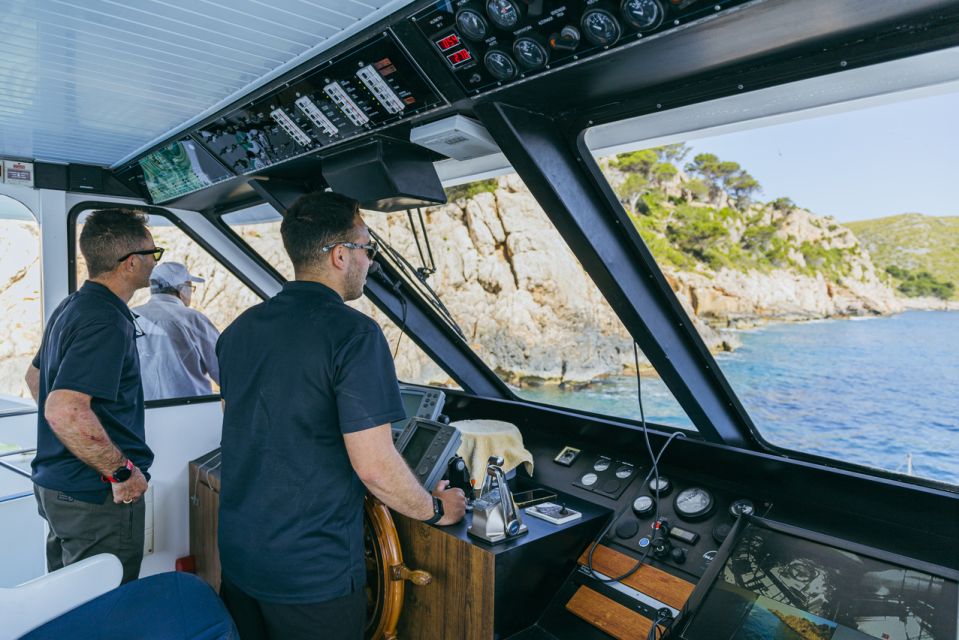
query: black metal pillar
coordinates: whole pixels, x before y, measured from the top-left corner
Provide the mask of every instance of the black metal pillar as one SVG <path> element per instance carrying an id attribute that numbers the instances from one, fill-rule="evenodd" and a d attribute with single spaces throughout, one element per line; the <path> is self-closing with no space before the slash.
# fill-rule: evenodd
<path id="1" fill-rule="evenodd" d="M 573 143 L 550 117 L 499 103 L 488 103 L 475 108 L 478 116 L 502 149 L 507 149 L 513 166 L 623 322 L 702 435 L 708 440 L 743 447 L 756 447 L 748 418 L 658 267 L 581 141 Z"/>

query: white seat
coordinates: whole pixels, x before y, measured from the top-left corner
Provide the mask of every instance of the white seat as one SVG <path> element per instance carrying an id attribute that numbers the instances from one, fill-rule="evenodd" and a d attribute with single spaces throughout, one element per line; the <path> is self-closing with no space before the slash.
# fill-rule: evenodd
<path id="1" fill-rule="evenodd" d="M 111 590 L 120 585 L 123 573 L 122 564 L 116 556 L 109 554 L 100 554 L 75 563 L 61 569 L 11 588 L 0 588 L 0 639 L 17 638 L 53 619 Z"/>

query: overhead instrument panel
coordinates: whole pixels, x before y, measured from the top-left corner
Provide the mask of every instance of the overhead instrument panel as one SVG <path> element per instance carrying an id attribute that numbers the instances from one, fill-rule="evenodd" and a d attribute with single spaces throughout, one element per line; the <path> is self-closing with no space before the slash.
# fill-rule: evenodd
<path id="1" fill-rule="evenodd" d="M 384 34 L 364 45 L 330 60 L 280 89 L 261 98 L 200 129 L 194 136 L 229 169 L 238 174 L 251 173 L 391 124 L 441 104 L 443 100 L 389 34 Z"/>
<path id="2" fill-rule="evenodd" d="M 626 46 L 654 34 L 720 11 L 744 0 L 453 0 L 443 0 L 410 18 L 468 93 L 475 94 L 599 54 L 610 48 Z"/>

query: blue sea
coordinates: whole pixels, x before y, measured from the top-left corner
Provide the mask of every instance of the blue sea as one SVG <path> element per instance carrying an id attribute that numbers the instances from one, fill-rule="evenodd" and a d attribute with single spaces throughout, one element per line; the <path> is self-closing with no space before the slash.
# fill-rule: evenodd
<path id="1" fill-rule="evenodd" d="M 734 352 L 717 355 L 717 362 L 762 436 L 775 445 L 905 474 L 910 456 L 913 475 L 959 485 L 959 312 L 912 312 L 886 317 L 767 325 L 762 328 L 738 333 L 743 345 Z M 548 387 L 518 390 L 523 398 L 610 415 L 639 419 L 635 378 L 622 375 L 574 392 Z M 653 375 L 642 377 L 643 403 L 648 421 L 691 428 L 691 423 L 663 383 Z"/>

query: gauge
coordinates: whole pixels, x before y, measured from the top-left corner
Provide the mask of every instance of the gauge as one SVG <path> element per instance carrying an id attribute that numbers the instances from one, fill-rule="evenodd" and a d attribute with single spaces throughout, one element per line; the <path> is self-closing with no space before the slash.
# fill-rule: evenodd
<path id="1" fill-rule="evenodd" d="M 497 50 L 489 50 L 484 57 L 484 63 L 487 69 L 496 80 L 503 82 L 513 79 L 517 74 L 517 65 L 507 53 Z"/>
<path id="2" fill-rule="evenodd" d="M 581 25 L 585 38 L 594 45 L 609 46 L 615 43 L 621 35 L 621 28 L 615 17 L 609 12 L 603 9 L 590 9 L 583 14 Z"/>
<path id="3" fill-rule="evenodd" d="M 714 502 L 712 495 L 705 489 L 697 487 L 691 487 L 680 492 L 674 499 L 674 508 L 679 516 L 686 519 L 696 519 L 704 516 L 711 512 Z"/>
<path id="4" fill-rule="evenodd" d="M 494 25 L 505 30 L 513 30 L 517 25 L 521 17 L 519 5 L 513 0 L 487 0 L 486 5 L 487 14 Z"/>
<path id="5" fill-rule="evenodd" d="M 585 486 L 591 486 L 597 482 L 598 476 L 594 473 L 588 473 L 583 475 L 580 481 L 581 484 Z"/>
<path id="6" fill-rule="evenodd" d="M 533 38 L 528 36 L 517 38 L 513 45 L 513 52 L 521 66 L 529 70 L 539 69 L 547 65 L 549 58 L 549 53 L 545 46 Z"/>
<path id="7" fill-rule="evenodd" d="M 650 496 L 642 495 L 634 499 L 632 506 L 633 511 L 638 515 L 642 516 L 649 515 L 654 510 L 655 504 L 654 500 Z"/>
<path id="8" fill-rule="evenodd" d="M 752 515 L 755 509 L 752 501 L 745 499 L 738 499 L 730 505 L 729 511 L 732 516 L 737 518 L 741 515 Z"/>
<path id="9" fill-rule="evenodd" d="M 620 479 L 624 479 L 629 478 L 632 474 L 634 470 L 633 466 L 628 464 L 623 464 L 618 467 L 615 473 L 616 477 Z"/>
<path id="10" fill-rule="evenodd" d="M 666 496 L 671 490 L 672 486 L 670 480 L 662 475 L 657 478 L 654 478 L 649 481 L 649 490 L 657 496 Z"/>
<path id="11" fill-rule="evenodd" d="M 601 457 L 594 463 L 593 468 L 596 471 L 600 472 L 604 471 L 608 469 L 610 465 L 610 458 Z"/>
<path id="12" fill-rule="evenodd" d="M 482 40 L 486 37 L 488 30 L 488 26 L 484 17 L 478 11 L 471 9 L 463 9 L 457 13 L 455 19 L 456 25 L 464 37 L 468 39 L 477 41 Z"/>
<path id="13" fill-rule="evenodd" d="M 656 28 L 661 25 L 665 14 L 662 3 L 658 0 L 623 0 L 621 7 L 621 12 L 626 22 L 635 28 L 640 31 L 648 31 Z"/>

